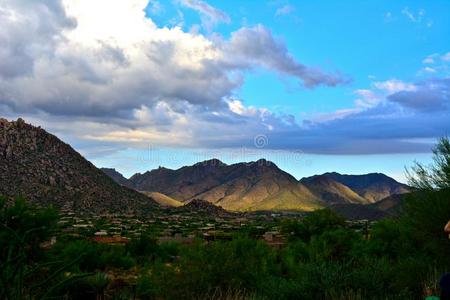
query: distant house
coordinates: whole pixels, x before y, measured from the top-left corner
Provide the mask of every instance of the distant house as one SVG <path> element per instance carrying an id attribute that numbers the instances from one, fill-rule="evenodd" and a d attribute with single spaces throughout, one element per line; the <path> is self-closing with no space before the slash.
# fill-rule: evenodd
<path id="1" fill-rule="evenodd" d="M 103 230 L 101 230 L 94 233 L 95 236 L 107 236 L 108 234 L 109 233 Z"/>
<path id="2" fill-rule="evenodd" d="M 76 224 L 72 225 L 72 227 L 77 228 L 85 228 L 92 227 L 92 225 L 88 224 Z"/>

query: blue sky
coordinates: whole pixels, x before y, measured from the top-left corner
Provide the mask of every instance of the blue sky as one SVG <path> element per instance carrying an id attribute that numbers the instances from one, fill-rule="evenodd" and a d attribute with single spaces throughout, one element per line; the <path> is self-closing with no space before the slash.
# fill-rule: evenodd
<path id="1" fill-rule="evenodd" d="M 248 105 L 263 106 L 274 110 L 288 109 L 298 114 L 307 113 L 328 112 L 352 106 L 355 99 L 354 89 L 368 87 L 374 81 L 382 81 L 395 78 L 407 81 L 421 79 L 429 74 L 418 74 L 423 66 L 422 61 L 428 54 L 439 53 L 448 53 L 450 44 L 450 3 L 446 1 L 328 1 L 320 3 L 313 1 L 251 1 L 208 1 L 209 4 L 228 13 L 232 22 L 219 24 L 213 30 L 226 37 L 243 25 L 250 26 L 261 24 L 269 28 L 275 35 L 284 40 L 291 54 L 300 61 L 334 70 L 339 70 L 351 78 L 351 84 L 335 88 L 302 89 L 293 79 L 280 77 L 268 71 L 257 70 L 247 75 L 245 85 L 237 92 Z M 171 26 L 172 22 L 179 18 L 179 11 L 183 16 L 183 27 L 186 31 L 201 23 L 201 17 L 195 10 L 175 4 L 177 1 L 159 1 L 160 9 L 153 13 L 151 2 L 146 12 L 159 26 Z M 285 13 L 277 16 L 276 11 L 288 7 Z M 412 14 L 418 20 L 413 20 L 406 13 Z M 214 34 L 206 30 L 201 29 L 204 34 Z"/>
<path id="2" fill-rule="evenodd" d="M 353 92 L 356 87 L 367 87 L 375 80 L 380 81 L 396 78 L 408 81 L 417 80 L 428 75 L 419 72 L 423 66 L 422 60 L 431 53 L 446 53 L 449 48 L 450 24 L 449 13 L 450 5 L 448 1 L 330 1 L 319 3 L 312 1 L 211 1 L 207 2 L 229 14 L 232 21 L 228 24 L 219 24 L 214 31 L 226 37 L 243 25 L 250 26 L 264 24 L 277 36 L 284 40 L 292 54 L 300 60 L 313 65 L 324 66 L 330 70 L 338 69 L 351 78 L 351 84 L 335 88 L 318 88 L 313 90 L 300 88 L 295 81 L 288 78 L 282 78 L 268 71 L 260 70 L 247 74 L 245 85 L 237 92 L 248 104 L 268 107 L 274 110 L 288 109 L 300 114 L 304 113 L 331 112 L 335 110 L 352 106 L 355 96 Z M 183 16 L 183 26 L 186 31 L 201 23 L 201 16 L 193 10 L 179 5 L 174 5 L 175 1 L 159 1 L 159 10 L 151 12 L 154 4 L 150 3 L 146 13 L 161 26 L 170 26 L 179 16 L 180 11 Z M 206 30 L 199 29 L 205 34 L 212 34 Z M 285 13 L 276 12 L 286 7 Z"/>
<path id="3" fill-rule="evenodd" d="M 298 1 L 276 0 L 261 1 L 167 0 L 102 0 L 56 1 L 51 5 L 42 0 L 31 3 L 7 0 L 0 16 L 0 45 L 7 50 L 0 53 L 0 113 L 7 118 L 21 117 L 58 135 L 99 166 L 116 168 L 127 176 L 163 165 L 174 168 L 215 157 L 229 163 L 267 158 L 298 178 L 329 171 L 357 174 L 371 172 L 383 172 L 405 182 L 404 169 L 416 160 L 428 163 L 431 156 L 431 149 L 437 138 L 450 132 L 450 1 Z"/>

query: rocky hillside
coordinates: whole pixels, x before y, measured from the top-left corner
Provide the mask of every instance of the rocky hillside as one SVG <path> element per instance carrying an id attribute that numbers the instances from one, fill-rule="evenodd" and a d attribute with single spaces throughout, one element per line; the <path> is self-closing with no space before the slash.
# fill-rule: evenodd
<path id="1" fill-rule="evenodd" d="M 141 213 L 151 210 L 158 206 L 153 200 L 135 191 L 119 185 L 79 154 L 71 147 L 39 127 L 35 127 L 26 123 L 21 119 L 11 122 L 1 118 L 0 123 L 0 194 L 7 196 L 15 196 L 20 195 L 32 202 L 45 205 L 51 204 L 57 207 L 81 213 Z"/>

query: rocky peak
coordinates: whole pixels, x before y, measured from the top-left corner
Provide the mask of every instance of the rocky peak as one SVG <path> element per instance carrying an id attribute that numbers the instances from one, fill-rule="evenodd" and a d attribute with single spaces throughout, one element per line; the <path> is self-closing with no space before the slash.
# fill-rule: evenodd
<path id="1" fill-rule="evenodd" d="M 209 159 L 211 160 L 207 160 L 200 162 L 199 162 L 193 165 L 195 167 L 223 167 L 227 165 L 218 159 Z"/>

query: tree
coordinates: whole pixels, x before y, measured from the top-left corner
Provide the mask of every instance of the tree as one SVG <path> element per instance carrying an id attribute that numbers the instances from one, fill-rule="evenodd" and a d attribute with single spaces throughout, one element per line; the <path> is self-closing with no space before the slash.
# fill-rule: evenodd
<path id="1" fill-rule="evenodd" d="M 417 189 L 417 192 L 411 194 L 407 199 L 405 207 L 405 213 L 402 219 L 403 223 L 410 228 L 410 239 L 415 241 L 420 248 L 421 253 L 425 251 L 434 258 L 440 267 L 450 267 L 450 259 L 448 256 L 450 249 L 450 243 L 447 235 L 444 231 L 444 227 L 450 217 L 450 142 L 448 137 L 442 137 L 433 150 L 433 161 L 431 165 L 427 166 L 420 163 L 416 162 L 412 170 L 407 172 L 409 184 Z"/>
<path id="2" fill-rule="evenodd" d="M 49 239 L 54 232 L 58 218 L 57 212 L 52 208 L 39 208 L 31 205 L 21 198 L 17 198 L 14 203 L 9 203 L 6 198 L 0 197 L 0 299 L 46 299 L 59 288 L 71 281 L 75 280 L 78 276 L 64 276 L 64 271 L 72 264 L 76 263 L 81 256 L 75 256 L 66 261 L 44 261 L 44 254 L 41 244 Z"/>
<path id="3" fill-rule="evenodd" d="M 431 165 L 427 166 L 415 161 L 415 165 L 410 170 L 406 170 L 408 181 L 411 186 L 419 190 L 423 190 L 446 189 L 450 188 L 450 142 L 448 137 L 442 137 L 433 150 L 433 161 Z"/>
<path id="4" fill-rule="evenodd" d="M 329 209 L 320 209 L 322 210 L 317 210 L 309 214 L 302 220 L 300 222 L 296 221 L 289 221 L 285 222 L 282 226 L 284 232 L 288 234 L 291 240 L 299 239 L 305 241 L 309 241 L 313 236 L 317 236 L 327 231 L 340 228 L 344 228 L 346 224 L 344 218 L 336 213 Z"/>

